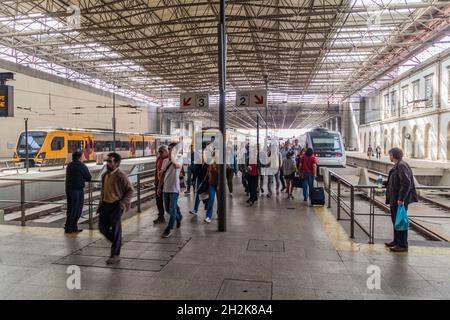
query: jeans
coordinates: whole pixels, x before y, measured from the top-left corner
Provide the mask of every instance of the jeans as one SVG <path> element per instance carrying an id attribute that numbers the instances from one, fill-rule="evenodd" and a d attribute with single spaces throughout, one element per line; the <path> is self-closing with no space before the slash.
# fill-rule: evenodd
<path id="1" fill-rule="evenodd" d="M 268 180 L 267 185 L 268 191 L 267 191 L 270 196 L 272 193 L 273 185 L 275 180 L 276 188 L 276 192 L 278 193 L 280 189 L 280 184 L 279 173 L 274 174 L 276 175 L 268 175 Z"/>
<path id="2" fill-rule="evenodd" d="M 248 175 L 248 184 L 249 188 L 250 196 L 249 200 L 253 202 L 257 201 L 258 196 L 257 195 L 258 181 L 259 177 L 258 176 L 254 176 Z"/>
<path id="3" fill-rule="evenodd" d="M 196 193 L 194 207 L 193 211 L 196 212 L 198 212 L 198 210 L 200 203 L 199 193 L 197 191 Z"/>
<path id="4" fill-rule="evenodd" d="M 191 187 L 191 184 L 194 188 L 195 189 L 196 187 L 196 181 L 192 181 L 192 178 L 195 167 L 195 165 L 191 165 L 193 164 L 187 166 L 187 191 L 190 191 Z"/>
<path id="5" fill-rule="evenodd" d="M 397 245 L 401 247 L 406 248 L 408 247 L 408 230 L 403 231 L 399 231 L 395 230 L 395 221 L 397 213 L 398 207 L 398 205 L 391 205 L 390 208 L 391 217 L 394 227 L 394 241 Z M 408 206 L 409 205 L 405 205 L 405 209 L 407 210 Z"/>
<path id="6" fill-rule="evenodd" d="M 74 189 L 70 190 L 66 190 L 67 200 L 67 210 L 66 214 L 67 216 L 65 226 L 65 231 L 70 232 L 76 231 L 78 229 L 77 225 L 78 221 L 81 216 L 83 208 L 84 200 L 84 193 L 83 189 Z"/>
<path id="7" fill-rule="evenodd" d="M 258 190 L 260 192 L 262 192 L 264 184 L 264 175 L 260 175 L 259 177 L 259 181 Z"/>
<path id="8" fill-rule="evenodd" d="M 284 175 L 281 169 L 280 168 L 279 174 L 279 178 L 281 183 L 282 189 L 285 189 L 286 187 L 285 178 L 284 180 Z"/>
<path id="9" fill-rule="evenodd" d="M 175 222 L 181 220 L 181 214 L 179 210 L 178 209 L 178 203 L 179 193 L 166 193 L 165 191 L 164 195 L 164 199 L 165 209 L 166 211 L 170 216 L 169 222 L 167 227 L 166 230 L 170 230 L 174 228 L 175 224 Z"/>
<path id="10" fill-rule="evenodd" d="M 273 180 L 274 176 L 272 175 L 268 175 L 267 178 L 267 194 L 270 195 L 272 194 Z"/>
<path id="11" fill-rule="evenodd" d="M 217 192 L 217 186 L 211 185 L 210 185 L 208 190 L 209 194 L 209 196 L 207 210 L 206 216 L 211 219 L 212 218 L 215 196 Z"/>
<path id="12" fill-rule="evenodd" d="M 230 193 L 233 193 L 233 180 L 234 172 L 232 168 L 228 166 L 227 165 L 226 172 L 226 177 L 227 181 L 228 189 Z"/>
<path id="13" fill-rule="evenodd" d="M 119 256 L 121 248 L 122 242 L 122 234 L 121 219 L 123 211 L 121 207 L 119 202 L 111 203 L 105 203 L 105 201 L 102 205 L 99 216 L 99 229 L 102 234 L 112 243 L 111 250 L 111 256 Z"/>
<path id="14" fill-rule="evenodd" d="M 249 193 L 248 176 L 248 174 L 243 172 L 242 173 L 242 178 L 241 176 L 243 186 L 245 190 L 246 193 Z"/>
<path id="15" fill-rule="evenodd" d="M 160 219 L 164 218 L 164 212 L 165 214 L 164 207 L 164 203 L 163 194 L 160 194 L 159 197 L 156 193 L 156 202 L 158 210 L 158 218 Z"/>
<path id="16" fill-rule="evenodd" d="M 313 187 L 314 180 L 313 173 L 309 172 L 307 173 L 303 173 L 303 192 L 304 200 L 308 200 L 310 193 Z"/>

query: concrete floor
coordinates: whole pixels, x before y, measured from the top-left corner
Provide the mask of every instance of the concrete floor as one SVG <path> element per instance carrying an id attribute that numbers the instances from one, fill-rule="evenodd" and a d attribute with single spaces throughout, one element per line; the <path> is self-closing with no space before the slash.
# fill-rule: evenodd
<path id="1" fill-rule="evenodd" d="M 341 227 L 327 209 L 310 207 L 302 202 L 299 193 L 294 200 L 284 200 L 284 195 L 278 198 L 262 199 L 252 208 L 247 208 L 241 187 L 237 185 L 234 196 L 228 200 L 228 232 L 217 233 L 217 219 L 209 225 L 203 223 L 204 213 L 201 209 L 198 217 L 187 214 L 193 203 L 193 195 L 181 198 L 180 205 L 184 214 L 183 226 L 169 239 L 159 238 L 164 226 L 153 226 L 154 208 L 129 219 L 124 222 L 125 243 L 123 249 L 124 260 L 114 268 L 105 267 L 104 262 L 109 251 L 98 232 L 84 232 L 75 237 L 66 237 L 60 229 L 0 226 L 0 299 L 446 299 L 450 298 L 450 251 L 445 248 L 411 248 L 410 254 L 392 254 L 379 245 L 352 244 Z M 68 290 L 67 285 L 67 267 L 72 264 L 79 265 L 81 272 L 81 289 Z M 374 265 L 380 269 L 381 288 L 370 290 L 367 285 L 367 268 Z"/>

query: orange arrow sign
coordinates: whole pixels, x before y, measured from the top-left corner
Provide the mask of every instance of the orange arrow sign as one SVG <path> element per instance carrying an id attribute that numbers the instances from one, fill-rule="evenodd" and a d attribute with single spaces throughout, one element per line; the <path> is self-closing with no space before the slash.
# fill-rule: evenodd
<path id="1" fill-rule="evenodd" d="M 255 104 L 260 105 L 264 104 L 264 98 L 265 97 L 256 95 L 254 96 L 256 100 L 255 103 Z"/>
<path id="2" fill-rule="evenodd" d="M 183 105 L 184 107 L 192 105 L 191 104 L 191 102 L 192 98 L 190 97 L 186 99 L 185 97 L 183 100 Z"/>

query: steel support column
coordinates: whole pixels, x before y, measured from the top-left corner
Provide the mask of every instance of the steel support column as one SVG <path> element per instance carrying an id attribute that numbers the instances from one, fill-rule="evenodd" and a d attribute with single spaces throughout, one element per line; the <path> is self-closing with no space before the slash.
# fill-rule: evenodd
<path id="1" fill-rule="evenodd" d="M 226 129 L 226 81 L 227 47 L 227 40 L 225 20 L 225 0 L 220 0 L 220 10 L 218 30 L 219 43 L 218 52 L 219 85 L 219 92 L 220 96 L 219 101 L 219 128 L 221 132 L 223 141 L 221 146 L 222 150 L 221 156 L 222 160 L 219 165 L 219 179 L 218 202 L 218 210 L 219 220 L 218 229 L 221 233 L 226 231 L 226 215 L 227 211 L 226 204 Z"/>

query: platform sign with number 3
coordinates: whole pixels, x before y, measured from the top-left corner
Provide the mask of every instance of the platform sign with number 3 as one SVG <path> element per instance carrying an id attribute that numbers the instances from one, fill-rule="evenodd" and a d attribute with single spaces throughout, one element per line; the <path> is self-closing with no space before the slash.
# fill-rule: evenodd
<path id="1" fill-rule="evenodd" d="M 190 93 L 182 93 L 180 96 L 180 107 L 183 108 L 208 108 L 209 106 L 209 93 L 207 92 L 192 92 Z"/>

